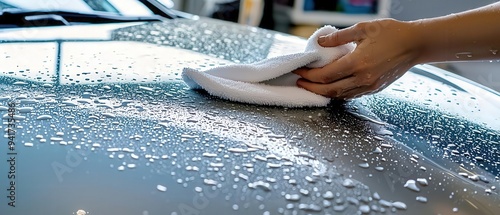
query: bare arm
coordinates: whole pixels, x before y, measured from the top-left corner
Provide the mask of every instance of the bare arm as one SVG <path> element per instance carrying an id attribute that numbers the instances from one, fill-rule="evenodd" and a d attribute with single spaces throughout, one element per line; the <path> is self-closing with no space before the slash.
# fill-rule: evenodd
<path id="1" fill-rule="evenodd" d="M 411 23 L 420 33 L 422 52 L 418 59 L 419 63 L 442 61 L 484 60 L 491 59 L 500 59 L 500 54 L 496 53 L 500 48 L 500 2 L 498 2 L 487 6 L 464 12 L 426 20 L 418 20 Z"/>
<path id="2" fill-rule="evenodd" d="M 430 62 L 496 59 L 500 59 L 500 39 L 500 3 L 495 3 L 484 7 L 456 14 L 447 15 L 442 17 L 405 22 L 389 19 L 383 19 L 359 23 L 349 28 L 344 29 L 319 39 L 320 46 L 331 47 L 353 42 L 357 44 L 356 50 L 322 68 L 312 69 L 300 69 L 294 72 L 303 78 L 298 80 L 297 85 L 315 93 L 334 98 L 348 99 L 371 93 L 378 92 L 403 75 L 408 69 L 417 64 Z"/>

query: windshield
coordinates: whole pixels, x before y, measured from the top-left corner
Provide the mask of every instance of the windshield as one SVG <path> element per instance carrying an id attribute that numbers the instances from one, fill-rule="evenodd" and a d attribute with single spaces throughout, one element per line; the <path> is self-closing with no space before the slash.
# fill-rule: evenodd
<path id="1" fill-rule="evenodd" d="M 15 0 L 0 0 L 0 10 L 11 9 L 16 9 L 34 11 L 67 11 L 85 13 L 105 12 L 123 16 L 150 16 L 155 14 L 145 5 L 137 0 L 21 0 L 23 1 Z"/>

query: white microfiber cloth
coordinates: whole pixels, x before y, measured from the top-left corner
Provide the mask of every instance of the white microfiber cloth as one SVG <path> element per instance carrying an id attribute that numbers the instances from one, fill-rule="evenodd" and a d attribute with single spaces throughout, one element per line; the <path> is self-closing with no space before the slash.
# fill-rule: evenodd
<path id="1" fill-rule="evenodd" d="M 205 71 L 200 71 L 190 68 L 184 68 L 182 77 L 186 84 L 192 89 L 204 89 L 210 94 L 221 98 L 233 101 L 252 104 L 292 107 L 320 107 L 328 105 L 331 99 L 311 92 L 296 86 L 296 81 L 301 77 L 290 72 L 302 67 L 316 68 L 322 67 L 348 53 L 354 49 L 354 44 L 350 43 L 335 47 L 322 47 L 317 43 L 317 39 L 321 36 L 337 31 L 336 27 L 326 26 L 317 30 L 309 39 L 304 52 L 274 57 L 250 64 L 237 64 L 213 68 Z"/>

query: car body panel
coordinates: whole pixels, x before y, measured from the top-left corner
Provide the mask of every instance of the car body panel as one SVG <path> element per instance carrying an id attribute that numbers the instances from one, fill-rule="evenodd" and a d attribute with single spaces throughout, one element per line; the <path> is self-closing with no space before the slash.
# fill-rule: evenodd
<path id="1" fill-rule="evenodd" d="M 250 63 L 274 56 L 302 51 L 306 40 L 280 33 L 208 19 L 143 23 L 34 28 L 0 31 L 0 109 L 5 122 L 0 126 L 7 141 L 10 119 L 15 118 L 16 196 L 16 207 L 8 207 L 9 198 L 3 198 L 0 207 L 1 214 L 75 214 L 79 208 L 94 214 L 264 214 L 387 213 L 392 214 L 495 214 L 500 208 L 500 199 L 498 193 L 500 127 L 498 111 L 500 100 L 498 93 L 472 82 L 428 65 L 416 66 L 382 92 L 343 103 L 334 102 L 325 108 L 282 108 L 235 103 L 213 97 L 202 91 L 189 90 L 180 77 L 183 67 L 202 69 L 235 63 Z M 10 165 L 5 162 L 0 166 L 1 174 L 9 172 Z M 8 105 L 14 105 L 15 116 L 9 116 Z M 2 180 L 2 190 L 9 190 L 8 181 Z M 7 144 L 2 144 L 2 158 L 6 154 Z"/>

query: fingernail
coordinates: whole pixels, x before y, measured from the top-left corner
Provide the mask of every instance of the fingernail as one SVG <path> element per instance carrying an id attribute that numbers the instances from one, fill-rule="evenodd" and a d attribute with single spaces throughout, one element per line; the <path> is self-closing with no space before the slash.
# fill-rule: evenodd
<path id="1" fill-rule="evenodd" d="M 319 44 L 323 44 L 326 40 L 326 36 L 321 36 L 318 38 L 318 42 Z"/>

